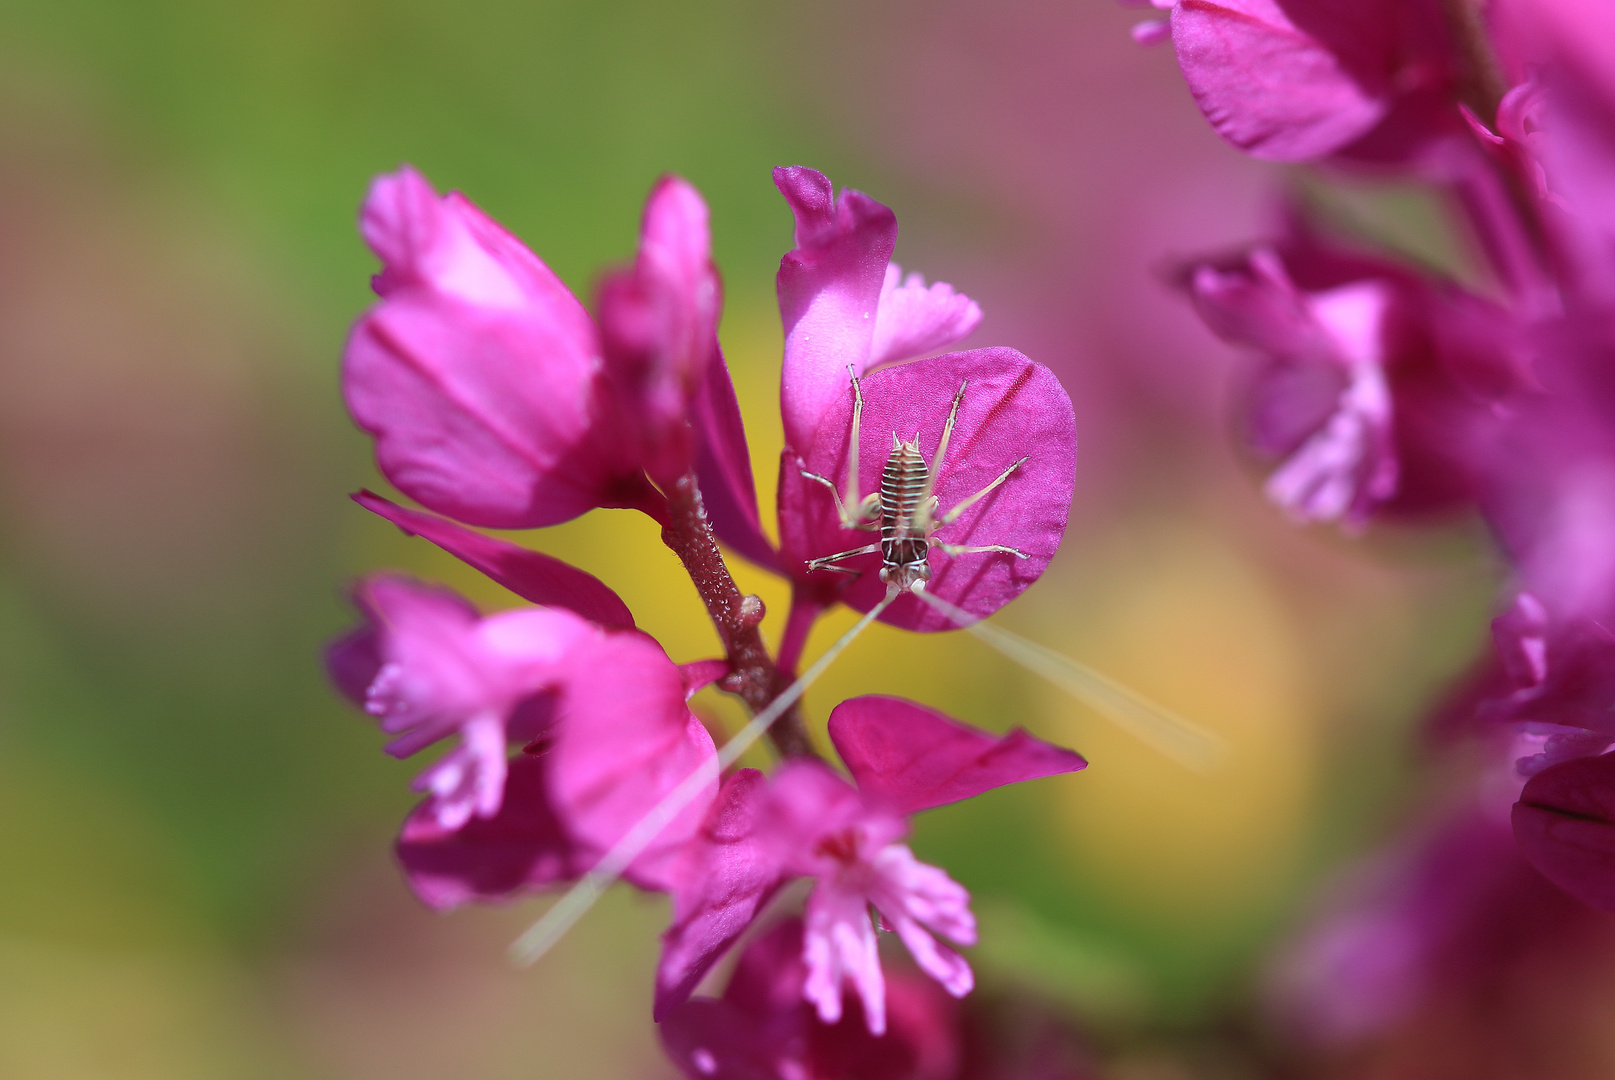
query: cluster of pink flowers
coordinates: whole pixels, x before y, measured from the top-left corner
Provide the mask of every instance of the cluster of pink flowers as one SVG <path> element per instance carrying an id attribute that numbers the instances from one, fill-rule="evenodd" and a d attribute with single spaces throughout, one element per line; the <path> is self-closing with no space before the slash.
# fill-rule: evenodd
<path id="1" fill-rule="evenodd" d="M 1153 0 L 1159 14 L 1134 32 L 1140 42 L 1171 41 L 1195 102 L 1223 138 L 1259 159 L 1315 165 L 1329 173 L 1413 179 L 1442 190 L 1485 261 L 1490 288 L 1479 292 L 1401 258 L 1340 239 L 1296 209 L 1282 235 L 1251 249 L 1186 265 L 1179 282 L 1214 333 L 1262 356 L 1244 402 L 1251 448 L 1273 463 L 1265 493 L 1294 519 L 1360 530 L 1377 520 L 1422 521 L 1449 511 L 1479 511 L 1510 571 L 1488 655 L 1430 725 L 1438 743 L 1478 741 L 1494 761 L 1471 798 L 1358 872 L 1351 898 L 1298 947 L 1281 976 L 1286 1004 L 1321 1034 L 1354 1038 L 1435 996 L 1499 994 L 1519 956 L 1550 936 L 1588 925 L 1571 896 L 1596 909 L 1615 911 L 1615 657 L 1615 7 L 1597 0 L 1352 0 Z"/>
<path id="2" fill-rule="evenodd" d="M 353 589 L 363 623 L 329 649 L 332 679 L 393 738 L 386 750 L 403 758 L 445 741 L 452 744 L 414 783 L 426 798 L 405 822 L 396 849 L 410 886 L 432 908 L 502 900 L 579 880 L 682 784 L 701 787 L 623 870 L 631 885 L 672 897 L 653 1003 L 673 1054 L 692 1076 L 804 1076 L 802 1039 L 764 1040 L 752 1020 L 726 1020 L 747 979 L 763 979 L 778 1023 L 839 1026 L 847 1000 L 870 1038 L 912 1020 L 906 989 L 889 1011 L 876 927 L 894 931 L 921 970 L 955 998 L 972 990 L 970 965 L 946 943 L 974 945 L 977 930 L 966 889 L 904 845 L 910 815 L 1003 785 L 1082 769 L 1083 758 L 1017 730 L 1000 738 L 910 701 L 872 695 L 842 702 L 829 717 L 829 735 L 847 776 L 818 756 L 793 705 L 770 732 L 781 766 L 724 772 L 713 736 L 687 705 L 695 691 L 715 683 L 761 713 L 787 694 L 813 621 L 840 602 L 916 632 L 952 629 L 954 619 L 881 583 L 882 547 L 810 572 L 809 562 L 867 544 L 869 531 L 848 527 L 834 490 L 808 476 L 842 479 L 857 449 L 857 492 L 876 492 L 894 440 L 916 441 L 931 460 L 951 422 L 946 460 L 933 480 L 935 540 L 924 534 L 928 592 L 976 618 L 993 613 L 1037 580 L 1061 541 L 1074 482 L 1075 436 L 1071 403 L 1049 370 L 1006 347 L 946 353 L 981 321 L 976 303 L 891 263 L 897 225 L 890 209 L 807 168 L 778 168 L 774 178 L 795 218 L 795 247 L 782 258 L 777 284 L 786 337 L 780 400 L 784 434 L 776 547 L 762 529 L 739 408 L 717 336 L 722 297 L 701 196 L 671 176 L 651 191 L 634 264 L 602 278 L 592 315 L 539 258 L 458 193 L 442 196 L 408 167 L 375 180 L 362 211 L 362 235 L 384 265 L 373 284 L 380 298 L 351 331 L 342 376 L 351 415 L 374 439 L 381 473 L 422 511 L 362 491 L 360 505 L 460 558 L 533 606 L 483 616 L 452 592 L 396 575 L 370 576 Z M 652 518 L 687 569 L 723 643 L 721 657 L 675 664 L 605 583 L 558 560 L 470 528 L 526 529 L 564 522 L 599 507 L 635 508 Z M 774 933 L 723 1003 L 687 1000 L 711 968 L 753 925 L 788 881 L 812 881 L 801 919 Z M 790 580 L 794 600 L 775 651 L 762 640 L 762 603 L 738 591 L 718 544 Z M 861 428 L 854 426 L 854 378 L 862 382 Z"/>

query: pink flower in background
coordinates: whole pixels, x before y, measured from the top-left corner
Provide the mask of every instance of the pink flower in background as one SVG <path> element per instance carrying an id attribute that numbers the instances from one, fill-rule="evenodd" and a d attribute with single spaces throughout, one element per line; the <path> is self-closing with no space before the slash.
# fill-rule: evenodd
<path id="1" fill-rule="evenodd" d="M 1458 115 L 1451 100 L 1457 78 L 1455 47 L 1438 0 L 1359 0 L 1350 4 L 1321 0 L 1182 0 L 1169 6 L 1171 38 L 1190 91 L 1213 128 L 1231 143 L 1258 158 L 1279 161 L 1310 161 L 1338 154 L 1365 160 L 1406 162 L 1419 156 L 1434 141 L 1458 131 Z"/>
<path id="2" fill-rule="evenodd" d="M 397 577 L 379 575 L 359 584 L 354 596 L 368 623 L 331 647 L 330 662 L 335 680 L 395 737 L 386 750 L 398 757 L 409 756 L 446 737 L 459 736 L 460 745 L 417 777 L 415 788 L 431 792 L 431 813 L 439 825 L 450 830 L 462 826 L 473 816 L 492 817 L 500 808 L 505 782 L 507 743 L 537 738 L 546 723 L 546 713 L 534 698 L 558 685 L 565 675 L 568 654 L 596 632 L 578 616 L 557 609 L 532 609 L 479 618 L 472 607 L 454 594 Z"/>

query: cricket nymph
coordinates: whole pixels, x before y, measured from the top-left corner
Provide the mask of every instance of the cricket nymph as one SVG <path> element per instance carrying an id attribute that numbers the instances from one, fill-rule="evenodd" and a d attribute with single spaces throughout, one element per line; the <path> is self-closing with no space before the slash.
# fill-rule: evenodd
<path id="1" fill-rule="evenodd" d="M 950 555 L 999 552 L 1026 559 L 1030 556 L 1016 548 L 1000 545 L 955 545 L 937 539 L 933 534 L 959 518 L 964 512 L 1007 480 L 1028 458 L 1022 456 L 986 486 L 942 515 L 934 492 L 968 380 L 962 383 L 954 398 L 933 462 L 927 463 L 919 445 L 919 432 L 910 440 L 903 440 L 893 431 L 893 445 L 881 474 L 880 490 L 860 499 L 857 494 L 859 442 L 863 404 L 860 379 L 849 369 L 854 397 L 845 498 L 831 479 L 803 470 L 801 476 L 825 485 L 832 493 L 843 528 L 880 531 L 881 541 L 812 560 L 805 565 L 809 573 L 821 570 L 856 573 L 836 565 L 843 560 L 879 551 L 882 561 L 879 577 L 892 594 L 922 590 L 932 574 L 927 555 L 933 545 Z"/>

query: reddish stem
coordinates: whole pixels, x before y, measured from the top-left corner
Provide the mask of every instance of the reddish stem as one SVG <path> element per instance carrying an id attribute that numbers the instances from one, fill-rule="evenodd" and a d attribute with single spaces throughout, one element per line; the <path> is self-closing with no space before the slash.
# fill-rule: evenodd
<path id="1" fill-rule="evenodd" d="M 792 600 L 777 657 L 778 669 L 787 675 L 794 676 L 799 661 L 808 639 L 812 626 L 825 609 L 825 605 L 797 590 L 793 590 Z"/>
<path id="2" fill-rule="evenodd" d="M 723 689 L 742 698 L 754 714 L 763 710 L 791 684 L 793 678 L 770 659 L 758 627 L 766 611 L 760 599 L 753 595 L 743 596 L 728 570 L 707 517 L 695 476 L 687 473 L 666 492 L 668 520 L 662 531 L 663 542 L 678 555 L 701 597 L 723 643 L 732 670 L 720 683 Z M 799 711 L 794 705 L 769 728 L 768 736 L 782 757 L 816 757 Z"/>

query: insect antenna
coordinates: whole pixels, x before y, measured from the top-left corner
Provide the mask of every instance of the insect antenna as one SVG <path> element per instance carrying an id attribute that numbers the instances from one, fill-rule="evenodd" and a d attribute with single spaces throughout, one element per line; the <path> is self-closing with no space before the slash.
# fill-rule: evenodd
<path id="1" fill-rule="evenodd" d="M 889 587 L 887 595 L 824 652 L 810 667 L 718 750 L 715 765 L 700 766 L 670 791 L 615 843 L 591 869 L 509 947 L 508 956 L 514 965 L 529 966 L 545 955 L 624 873 L 678 814 L 684 810 L 713 778 L 750 748 L 793 705 L 831 664 L 887 607 L 901 592 Z"/>
<path id="2" fill-rule="evenodd" d="M 1065 690 L 1168 758 L 1196 772 L 1210 772 L 1221 763 L 1227 748 L 1221 737 L 1153 702 L 1097 670 L 1013 632 L 985 621 L 957 606 L 920 588 L 914 595 L 1011 660 Z"/>

